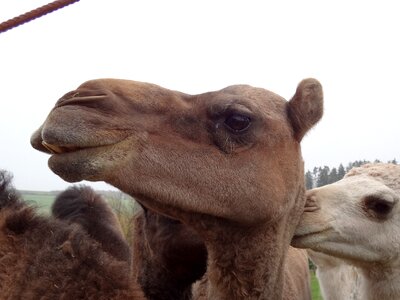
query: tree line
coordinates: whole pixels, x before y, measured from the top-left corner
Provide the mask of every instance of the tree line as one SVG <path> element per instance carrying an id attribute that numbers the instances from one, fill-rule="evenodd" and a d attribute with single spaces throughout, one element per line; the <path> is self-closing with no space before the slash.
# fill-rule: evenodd
<path id="1" fill-rule="evenodd" d="M 305 180 L 306 188 L 310 189 L 333 183 L 343 178 L 348 171 L 354 167 L 358 167 L 362 165 L 371 162 L 366 160 L 356 160 L 356 161 L 348 163 L 345 168 L 342 163 L 337 167 L 333 167 L 332 169 L 327 166 L 321 167 L 315 167 L 311 170 L 307 170 L 305 174 Z M 397 159 L 392 160 L 387 162 L 390 163 L 397 164 Z M 382 161 L 376 159 L 373 163 L 378 163 Z"/>

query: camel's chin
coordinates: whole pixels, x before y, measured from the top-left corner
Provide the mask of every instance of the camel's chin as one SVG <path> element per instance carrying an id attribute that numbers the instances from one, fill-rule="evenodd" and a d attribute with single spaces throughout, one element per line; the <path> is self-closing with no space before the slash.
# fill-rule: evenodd
<path id="1" fill-rule="evenodd" d="M 113 145 L 107 146 L 91 148 L 86 148 L 75 151 L 65 153 L 53 154 L 48 161 L 49 168 L 56 174 L 66 181 L 71 182 L 78 182 L 83 180 L 92 181 L 105 181 L 107 178 L 107 174 L 118 167 L 116 165 L 119 160 L 115 158 L 121 158 L 120 153 L 116 153 L 113 150 Z"/>
<path id="2" fill-rule="evenodd" d="M 104 169 L 98 161 L 93 157 L 89 157 L 81 153 L 69 152 L 71 153 L 58 154 L 54 154 L 49 158 L 48 163 L 49 168 L 56 174 L 64 180 L 68 182 L 78 182 L 83 180 L 94 181 L 102 181 L 102 169 Z M 84 152 L 82 149 L 76 152 Z"/>
<path id="3" fill-rule="evenodd" d="M 79 149 L 79 150 L 62 153 L 58 153 L 52 154 L 48 161 L 49 168 L 56 174 L 66 181 L 71 182 L 78 182 L 83 180 L 92 181 L 107 181 L 111 178 L 118 177 L 119 171 L 124 166 L 125 166 L 135 159 L 133 152 L 129 152 L 135 145 L 135 139 L 126 139 L 116 144 L 110 145 Z"/>
<path id="4" fill-rule="evenodd" d="M 353 242 L 345 239 L 337 232 L 333 228 L 315 232 L 311 232 L 301 235 L 296 235 L 292 238 L 291 245 L 297 248 L 305 248 L 309 249 L 339 258 L 354 262 L 362 263 L 363 262 L 376 262 L 381 260 L 381 254 L 371 249 L 367 249 L 361 245 L 355 246 Z"/>
<path id="5" fill-rule="evenodd" d="M 355 265 L 361 266 L 364 264 L 378 263 L 387 262 L 391 260 L 393 256 L 385 254 L 384 252 L 361 245 L 355 245 L 352 240 L 350 242 L 343 240 L 342 241 L 338 240 L 326 240 L 317 243 L 310 247 L 313 251 L 321 252 L 327 255 L 346 260 L 346 261 Z"/>

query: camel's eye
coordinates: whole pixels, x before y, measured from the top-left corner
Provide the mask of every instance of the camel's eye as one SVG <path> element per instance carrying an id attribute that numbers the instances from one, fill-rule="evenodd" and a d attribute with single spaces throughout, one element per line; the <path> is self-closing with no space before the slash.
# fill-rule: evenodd
<path id="1" fill-rule="evenodd" d="M 392 210 L 394 206 L 395 202 L 386 201 L 388 200 L 375 196 L 368 196 L 364 198 L 363 202 L 364 206 L 364 210 L 371 216 L 377 219 L 381 220 L 386 219 L 389 214 Z"/>
<path id="2" fill-rule="evenodd" d="M 240 133 L 244 131 L 249 127 L 251 123 L 251 119 L 247 116 L 239 114 L 231 114 L 225 119 L 224 123 L 228 129 L 229 129 L 235 133 Z"/>

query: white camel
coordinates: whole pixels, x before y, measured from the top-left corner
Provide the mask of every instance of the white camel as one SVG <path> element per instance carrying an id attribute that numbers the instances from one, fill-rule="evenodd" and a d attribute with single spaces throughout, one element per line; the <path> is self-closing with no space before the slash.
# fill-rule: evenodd
<path id="1" fill-rule="evenodd" d="M 360 281 L 359 286 L 359 299 L 400 299 L 400 208 L 399 204 L 400 196 L 400 165 L 377 163 L 379 164 L 367 164 L 357 168 L 353 168 L 343 179 L 335 183 L 308 191 L 306 207 L 291 244 L 297 247 L 308 248 L 342 259 L 358 268 Z M 337 286 L 338 291 L 342 286 Z"/>

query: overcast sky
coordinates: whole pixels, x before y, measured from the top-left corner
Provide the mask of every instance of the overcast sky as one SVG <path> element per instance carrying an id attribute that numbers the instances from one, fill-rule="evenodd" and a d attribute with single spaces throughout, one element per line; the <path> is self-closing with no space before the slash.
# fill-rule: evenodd
<path id="1" fill-rule="evenodd" d="M 289 100 L 294 93 L 298 82 L 307 77 L 315 77 L 323 84 L 325 97 L 325 114 L 321 122 L 303 140 L 303 155 L 307 168 L 326 165 L 331 167 L 361 159 L 400 160 L 400 95 L 400 4 L 396 1 L 221 1 L 187 1 L 82 0 L 77 3 L 0 35 L 0 139 L 0 167 L 14 173 L 15 184 L 18 189 L 41 190 L 63 189 L 69 185 L 47 168 L 48 156 L 31 148 L 29 141 L 31 134 L 42 123 L 57 99 L 86 80 L 105 77 L 123 78 L 151 82 L 167 88 L 194 94 L 220 89 L 233 84 L 247 84 L 272 90 Z M 0 22 L 51 1 L 0 0 Z M 94 188 L 109 189 L 108 184 L 95 184 Z"/>

